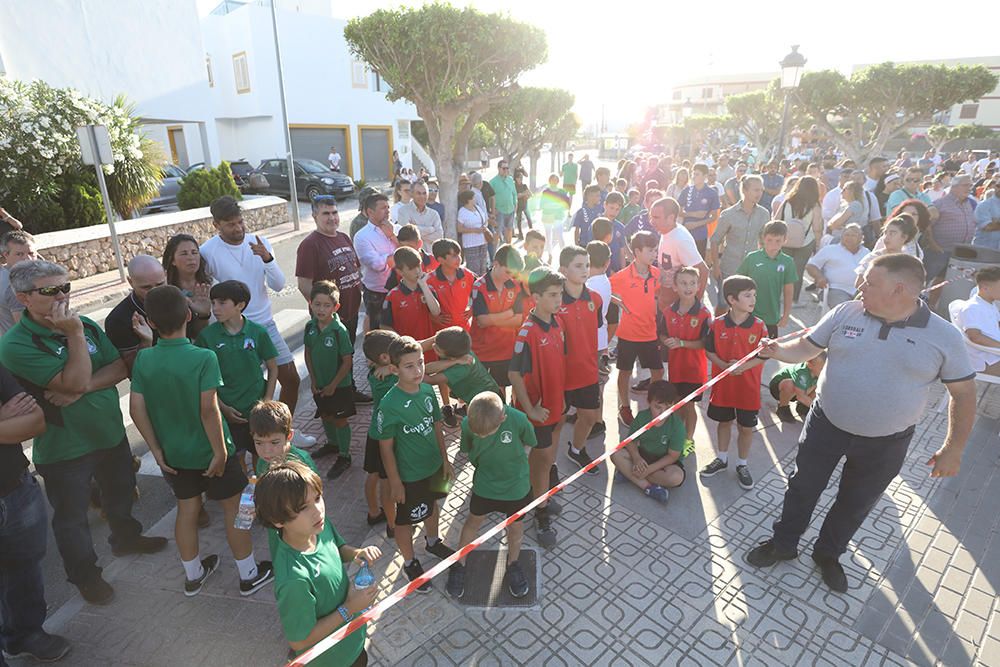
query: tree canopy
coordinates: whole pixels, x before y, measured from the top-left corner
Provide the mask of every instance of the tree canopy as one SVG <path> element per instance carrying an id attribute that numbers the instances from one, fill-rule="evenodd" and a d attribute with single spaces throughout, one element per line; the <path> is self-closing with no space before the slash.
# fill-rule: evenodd
<path id="1" fill-rule="evenodd" d="M 493 106 L 483 118 L 483 122 L 495 135 L 497 144 L 504 156 L 514 165 L 523 157 L 539 150 L 545 142 L 554 140 L 560 125 L 571 112 L 575 97 L 566 90 L 549 88 L 525 87 L 513 90 L 499 103 Z"/>
<path id="2" fill-rule="evenodd" d="M 966 139 L 987 138 L 994 135 L 994 130 L 990 127 L 974 124 L 965 124 L 953 126 L 937 124 L 930 127 L 927 131 L 926 135 L 928 139 L 932 144 L 932 147 L 935 152 L 940 152 L 949 141 L 957 139 Z"/>
<path id="3" fill-rule="evenodd" d="M 728 114 L 728 127 L 744 135 L 754 146 L 758 147 L 761 155 L 770 155 L 779 139 L 783 101 L 776 80 L 766 89 L 728 96 L 725 101 Z"/>

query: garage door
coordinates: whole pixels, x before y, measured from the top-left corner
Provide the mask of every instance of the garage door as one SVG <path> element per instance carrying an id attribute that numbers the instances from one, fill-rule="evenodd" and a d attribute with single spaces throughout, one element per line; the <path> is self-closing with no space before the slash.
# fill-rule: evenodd
<path id="1" fill-rule="evenodd" d="M 391 162 L 390 127 L 364 127 L 359 129 L 361 152 L 362 177 L 368 182 L 385 182 L 391 180 Z"/>
<path id="2" fill-rule="evenodd" d="M 314 127 L 290 126 L 290 130 L 293 153 L 296 159 L 312 159 L 326 165 L 331 146 L 335 146 L 342 157 L 341 166 L 341 172 L 352 176 L 350 152 L 347 140 L 347 126 L 329 127 Z"/>

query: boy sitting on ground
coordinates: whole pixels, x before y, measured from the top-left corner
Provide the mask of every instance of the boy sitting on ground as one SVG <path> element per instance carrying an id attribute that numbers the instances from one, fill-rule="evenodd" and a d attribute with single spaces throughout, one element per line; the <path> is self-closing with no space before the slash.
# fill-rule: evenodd
<path id="1" fill-rule="evenodd" d="M 796 402 L 796 412 L 805 419 L 815 397 L 818 378 L 825 363 L 826 355 L 825 350 L 809 361 L 787 366 L 781 369 L 773 375 L 769 383 L 769 390 L 771 394 L 778 402 L 776 413 L 780 420 L 785 423 L 796 423 L 795 419 L 791 412 L 790 405 L 792 401 Z"/>

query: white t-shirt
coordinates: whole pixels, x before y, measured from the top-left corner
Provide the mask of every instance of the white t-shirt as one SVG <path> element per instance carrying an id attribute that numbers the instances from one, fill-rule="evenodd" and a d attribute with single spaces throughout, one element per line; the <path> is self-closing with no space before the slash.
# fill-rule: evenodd
<path id="1" fill-rule="evenodd" d="M 339 169 L 341 158 L 340 154 L 335 151 L 328 154 L 328 162 L 333 169 Z"/>
<path id="2" fill-rule="evenodd" d="M 821 271 L 832 289 L 837 289 L 852 295 L 855 293 L 856 270 L 862 259 L 870 253 L 863 245 L 852 255 L 841 243 L 826 245 L 807 262 Z"/>
<path id="3" fill-rule="evenodd" d="M 607 314 L 611 299 L 612 290 L 610 280 L 605 273 L 589 277 L 586 282 L 586 287 L 598 293 L 602 300 L 602 325 L 598 330 L 598 350 L 606 350 L 608 346 Z"/>
<path id="4" fill-rule="evenodd" d="M 822 203 L 822 212 L 824 223 L 828 223 L 840 210 L 840 206 L 842 199 L 842 188 L 838 187 L 829 190 L 823 198 Z"/>
<path id="5" fill-rule="evenodd" d="M 676 270 L 683 266 L 699 266 L 703 261 L 692 235 L 688 229 L 678 224 L 672 231 L 661 235 L 658 250 L 657 260 L 661 274 L 661 285 L 673 288 L 673 277 Z"/>
<path id="6" fill-rule="evenodd" d="M 954 315 L 953 322 L 963 333 L 970 329 L 978 329 L 983 335 L 1000 342 L 1000 311 L 994 303 L 987 301 L 976 294 L 968 300 L 960 301 L 953 311 Z M 989 365 L 1000 361 L 1000 348 L 995 352 L 988 352 L 969 346 L 968 352 L 974 368 L 980 372 Z"/>
<path id="7" fill-rule="evenodd" d="M 276 258 L 265 264 L 261 258 L 253 253 L 250 247 L 251 242 L 256 243 L 256 235 L 247 232 L 241 245 L 229 245 L 217 235 L 206 241 L 200 248 L 200 254 L 206 261 L 207 267 L 215 282 L 238 280 L 246 284 L 250 291 L 251 297 L 243 313 L 249 319 L 258 324 L 265 325 L 272 320 L 272 314 L 268 288 L 279 293 L 285 287 L 285 277 Z M 261 241 L 273 258 L 273 248 L 266 238 L 261 237 Z"/>
<path id="8" fill-rule="evenodd" d="M 477 207 L 471 210 L 464 206 L 459 208 L 457 218 L 458 223 L 467 228 L 486 228 L 486 218 L 484 212 Z M 465 248 L 471 248 L 481 246 L 486 244 L 485 236 L 480 233 L 461 233 L 462 245 Z"/>

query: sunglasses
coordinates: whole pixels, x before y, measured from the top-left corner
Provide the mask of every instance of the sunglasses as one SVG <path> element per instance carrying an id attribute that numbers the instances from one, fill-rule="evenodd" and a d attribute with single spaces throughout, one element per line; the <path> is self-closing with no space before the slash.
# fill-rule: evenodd
<path id="1" fill-rule="evenodd" d="M 27 293 L 36 292 L 43 296 L 50 297 L 57 295 L 59 293 L 68 294 L 71 289 L 71 283 L 67 282 L 61 285 L 50 286 L 28 290 Z"/>

